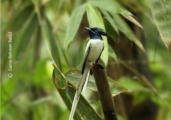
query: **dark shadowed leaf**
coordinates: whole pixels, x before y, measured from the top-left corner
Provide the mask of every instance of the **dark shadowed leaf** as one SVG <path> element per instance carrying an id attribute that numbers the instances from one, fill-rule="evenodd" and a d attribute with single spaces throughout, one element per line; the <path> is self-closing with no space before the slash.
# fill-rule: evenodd
<path id="1" fill-rule="evenodd" d="M 108 34 L 108 37 L 110 37 L 114 40 L 116 41 L 117 39 L 117 33 L 116 33 L 114 28 L 111 26 L 110 22 L 106 19 L 104 19 L 104 22 L 107 34 Z"/>
<path id="2" fill-rule="evenodd" d="M 33 14 L 35 15 L 33 15 L 31 20 L 30 20 L 28 25 L 26 27 L 24 34 L 23 33 L 20 39 L 22 41 L 14 41 L 17 43 L 14 43 L 19 45 L 17 46 L 16 44 L 16 51 L 14 51 L 14 56 L 17 55 L 15 56 L 19 55 L 19 54 L 24 52 L 27 48 L 28 44 L 30 44 L 31 40 L 31 38 L 35 33 L 35 32 L 38 28 L 38 19 L 36 13 Z"/>
<path id="3" fill-rule="evenodd" d="M 22 9 L 21 11 L 16 17 L 14 20 L 13 24 L 12 25 L 12 29 L 13 31 L 17 31 L 17 30 L 22 28 L 26 22 L 27 21 L 31 18 L 30 17 L 31 13 L 33 13 L 34 7 L 33 5 L 28 5 L 30 6 L 25 7 L 23 11 Z"/>
<path id="4" fill-rule="evenodd" d="M 105 15 L 105 17 L 107 20 L 118 34 L 119 31 L 116 24 L 114 19 L 112 19 L 112 18 L 109 14 L 109 13 L 103 10 L 100 11 Z"/>

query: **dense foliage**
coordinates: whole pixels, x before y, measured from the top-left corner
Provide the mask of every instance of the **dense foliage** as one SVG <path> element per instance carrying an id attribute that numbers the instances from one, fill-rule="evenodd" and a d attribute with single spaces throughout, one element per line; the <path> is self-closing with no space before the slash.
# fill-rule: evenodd
<path id="1" fill-rule="evenodd" d="M 157 120 L 169 120 L 171 117 L 171 105 L 169 100 L 171 100 L 170 74 L 171 66 L 170 56 L 169 52 L 171 47 L 171 0 L 166 0 L 160 3 L 160 0 L 145 0 L 141 1 L 133 0 L 108 0 L 104 1 L 100 0 L 91 0 L 83 1 L 77 0 L 73 1 L 65 0 L 29 0 L 25 1 L 21 0 L 1 0 L 1 69 L 2 73 L 1 88 L 1 101 L 0 118 L 3 120 L 60 120 L 64 120 L 68 119 L 71 103 L 75 90 L 73 86 L 77 86 L 79 79 L 81 75 L 79 70 L 81 67 L 82 60 L 84 53 L 85 46 L 88 40 L 88 34 L 84 27 L 88 26 L 93 27 L 97 26 L 102 28 L 109 34 L 108 39 L 104 37 L 105 48 L 101 58 L 105 66 L 110 66 L 109 58 L 117 64 L 121 64 L 129 70 L 133 72 L 137 80 L 136 82 L 133 77 L 129 77 L 124 73 L 118 82 L 109 78 L 112 94 L 115 96 L 126 91 L 134 97 L 134 105 L 148 98 L 158 105 L 159 109 L 157 116 Z M 132 61 L 135 62 L 143 62 L 147 63 L 153 76 L 153 83 L 142 77 L 143 75 L 135 69 L 130 67 L 128 61 L 119 58 L 109 42 L 109 37 L 114 42 L 120 42 L 119 37 L 120 33 L 124 35 L 134 44 L 140 48 L 147 57 L 147 61 Z M 88 89 L 81 98 L 78 108 L 78 112 L 75 119 L 80 120 L 82 116 L 87 120 L 94 119 L 96 120 L 101 119 L 102 113 L 100 102 L 92 99 L 92 91 L 97 91 L 93 77 L 91 77 Z M 130 25 L 138 27 L 145 35 L 144 39 L 138 37 L 137 33 Z M 119 120 L 121 120 L 125 117 L 118 113 Z M 140 43 L 144 40 L 144 44 Z M 128 48 L 124 48 L 126 52 Z"/>

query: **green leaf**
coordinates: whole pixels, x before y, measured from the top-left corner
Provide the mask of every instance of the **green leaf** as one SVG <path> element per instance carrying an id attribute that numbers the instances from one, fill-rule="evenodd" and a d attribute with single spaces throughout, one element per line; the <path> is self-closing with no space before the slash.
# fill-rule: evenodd
<path id="1" fill-rule="evenodd" d="M 38 61 L 37 60 L 36 65 L 33 77 L 33 82 L 35 85 L 44 87 L 48 85 L 50 85 L 52 84 L 48 81 L 46 80 L 48 80 L 50 76 L 48 75 L 47 66 L 47 59 L 42 59 Z M 51 63 L 50 66 L 52 67 Z M 52 74 L 52 69 L 51 72 Z"/>
<path id="2" fill-rule="evenodd" d="M 84 55 L 85 53 L 85 49 L 88 42 L 88 40 L 84 40 L 84 42 L 82 42 L 79 48 L 79 50 L 77 55 L 77 59 L 76 60 L 78 61 L 76 61 L 78 68 L 81 64 L 82 67 Z"/>
<path id="3" fill-rule="evenodd" d="M 109 15 L 109 13 L 103 10 L 100 11 L 105 15 L 105 17 L 114 29 L 117 33 L 119 32 L 118 28 L 114 20 L 115 19 L 111 19 L 113 18 Z"/>
<path id="4" fill-rule="evenodd" d="M 30 5 L 26 7 L 22 10 L 21 11 L 15 18 L 13 23 L 12 24 L 11 29 L 12 27 L 12 31 L 16 31 L 22 28 L 26 22 L 27 21 L 29 20 L 31 13 L 33 13 L 34 7 L 33 5 Z"/>
<path id="5" fill-rule="evenodd" d="M 84 120 L 92 120 L 90 119 L 97 120 L 101 120 L 100 116 L 98 115 L 90 105 L 85 99 L 82 95 L 81 95 L 79 100 L 77 108 L 77 112 L 75 113 L 74 118 L 76 120 L 81 120 L 81 118 L 84 118 Z M 70 85 L 66 86 L 67 87 L 63 89 L 59 88 L 57 83 L 56 82 L 56 74 L 54 73 L 55 71 L 53 73 L 53 81 L 61 97 L 65 103 L 68 109 L 70 110 L 71 108 L 71 104 L 75 94 L 75 89 L 71 86 Z"/>
<path id="6" fill-rule="evenodd" d="M 65 76 L 68 82 L 69 82 L 75 86 L 78 86 L 78 84 L 81 78 L 81 72 L 79 70 L 75 69 L 71 69 L 70 71 L 65 74 Z M 108 78 L 109 83 L 111 92 L 113 96 L 115 96 L 126 91 L 126 87 L 125 89 L 124 87 L 120 85 L 116 82 L 110 78 Z M 94 91 L 97 91 L 97 89 L 95 81 L 93 76 L 90 76 L 90 77 L 87 87 L 88 88 Z"/>
<path id="7" fill-rule="evenodd" d="M 46 29 L 47 27 L 46 32 L 44 31 L 47 35 L 49 39 L 50 47 L 50 52 L 52 56 L 51 56 L 54 61 L 57 67 L 58 66 L 60 65 L 59 53 L 55 40 L 54 35 L 51 33 L 53 33 L 53 29 L 48 19 L 46 19 L 46 24 L 47 22 L 46 26 L 47 25 Z"/>
<path id="8" fill-rule="evenodd" d="M 102 0 L 90 0 L 90 2 L 89 0 L 90 4 L 100 8 L 100 9 L 105 10 L 112 13 L 119 13 L 126 14 L 131 13 L 125 9 L 121 6 L 115 1 L 107 0 L 106 1 Z"/>
<path id="9" fill-rule="evenodd" d="M 109 55 L 117 62 L 118 62 L 117 57 L 114 51 L 111 47 L 110 45 L 109 47 Z"/>
<path id="10" fill-rule="evenodd" d="M 171 50 L 171 0 L 151 0 L 151 8 L 154 20 L 154 22 L 160 34 L 161 38 L 169 51 Z"/>
<path id="11" fill-rule="evenodd" d="M 64 102 L 68 109 L 69 110 L 70 110 L 72 105 L 71 102 L 68 97 L 66 93 L 66 88 L 64 89 L 60 89 L 56 83 L 55 76 L 55 74 L 52 74 L 52 79 L 55 86 L 59 94 Z M 81 119 L 77 113 L 75 113 L 74 119 L 77 120 L 81 120 Z M 66 87 L 70 87 L 72 86 L 68 86 Z"/>
<path id="12" fill-rule="evenodd" d="M 113 19 L 115 19 L 116 24 L 117 23 L 119 30 L 123 33 L 131 40 L 142 50 L 145 51 L 144 47 L 143 46 L 140 41 L 130 28 L 126 23 L 119 15 L 113 14 L 112 13 Z"/>
<path id="13" fill-rule="evenodd" d="M 89 4 L 87 4 L 86 10 L 89 23 L 90 27 L 99 27 L 103 29 L 105 29 L 101 14 L 100 13 L 98 10 Z M 108 45 L 107 38 L 105 37 L 103 37 L 104 45 L 104 49 L 102 53 L 101 58 L 105 65 L 106 66 L 108 62 Z"/>
<path id="14" fill-rule="evenodd" d="M 4 107 L 5 109 L 6 105 L 5 107 L 5 103 L 7 103 L 7 102 L 11 97 L 12 99 L 12 97 L 16 90 L 15 87 L 17 83 L 17 81 L 14 77 L 12 78 L 9 79 L 9 78 L 5 80 L 4 79 L 5 82 L 2 81 L 1 86 L 0 84 L 1 88 L 1 92 L 6 94 L 1 94 L 1 98 L 2 108 Z"/>
<path id="15" fill-rule="evenodd" d="M 24 33 L 22 35 L 20 39 L 21 39 L 20 43 L 19 44 L 18 42 L 19 46 L 17 46 L 17 50 L 15 54 L 14 52 L 14 56 L 19 54 L 20 53 L 21 53 L 26 50 L 28 45 L 31 41 L 32 36 L 34 35 L 36 30 L 37 30 L 38 26 L 38 19 L 36 14 L 34 13 L 33 17 L 32 18 L 29 22 L 29 23 L 26 28 Z"/>
<path id="16" fill-rule="evenodd" d="M 65 76 L 64 77 L 63 73 L 59 70 L 60 69 L 55 66 L 54 67 L 53 74 L 55 81 L 56 84 L 59 88 L 64 89 L 66 88 L 67 84 Z"/>
<path id="17" fill-rule="evenodd" d="M 85 11 L 85 4 L 81 5 L 83 6 L 80 6 L 74 10 L 71 16 L 70 21 L 67 28 L 66 33 L 66 34 L 64 42 L 64 46 L 66 49 L 74 38 L 74 36 L 75 36 L 80 24 Z"/>
<path id="18" fill-rule="evenodd" d="M 106 31 L 108 35 L 109 36 L 114 40 L 116 41 L 117 37 L 117 34 L 114 29 L 111 25 L 107 19 L 104 19 L 104 23 L 105 25 Z M 118 32 L 119 34 L 119 31 Z"/>
<path id="19" fill-rule="evenodd" d="M 131 92 L 144 91 L 148 89 L 146 88 L 140 83 L 136 80 L 134 80 L 130 78 L 126 77 L 121 77 L 123 78 L 119 78 L 121 79 L 117 82 L 120 84 L 126 87 L 130 93 Z"/>
<path id="20" fill-rule="evenodd" d="M 138 26 L 138 27 L 143 28 L 139 22 L 134 18 L 132 14 L 120 14 L 131 22 Z"/>
<path id="21" fill-rule="evenodd" d="M 76 110 L 80 117 L 85 120 L 102 120 L 100 117 L 90 105 L 82 95 L 81 95 L 79 100 L 78 105 Z M 71 102 L 72 101 L 73 101 L 76 90 L 72 87 L 67 87 L 66 92 L 67 95 Z"/>

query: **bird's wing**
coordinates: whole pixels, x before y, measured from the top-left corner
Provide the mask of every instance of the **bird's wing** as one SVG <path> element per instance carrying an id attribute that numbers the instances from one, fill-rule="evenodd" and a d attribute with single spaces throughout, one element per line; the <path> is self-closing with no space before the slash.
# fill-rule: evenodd
<path id="1" fill-rule="evenodd" d="M 97 63 L 99 60 L 104 49 L 104 45 L 103 48 L 99 56 L 95 62 Z"/>
<path id="2" fill-rule="evenodd" d="M 91 44 L 90 41 L 89 41 L 86 47 L 84 58 L 83 63 L 82 70 L 82 74 L 83 74 L 85 69 L 87 58 L 91 48 Z"/>

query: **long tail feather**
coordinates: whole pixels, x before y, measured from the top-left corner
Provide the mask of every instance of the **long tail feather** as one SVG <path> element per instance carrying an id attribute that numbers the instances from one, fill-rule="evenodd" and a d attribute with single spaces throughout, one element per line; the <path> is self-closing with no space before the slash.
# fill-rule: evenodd
<path id="1" fill-rule="evenodd" d="M 87 86 L 88 78 L 89 80 L 90 69 L 85 69 L 79 84 L 74 97 L 72 105 L 71 112 L 69 118 L 69 120 L 73 120 L 73 119 L 76 109 L 80 96 L 81 93 L 84 87 L 85 88 Z"/>
<path id="2" fill-rule="evenodd" d="M 87 74 L 86 80 L 84 85 L 83 88 L 82 92 L 84 92 L 86 90 L 89 78 L 90 74 L 90 69 Z"/>

